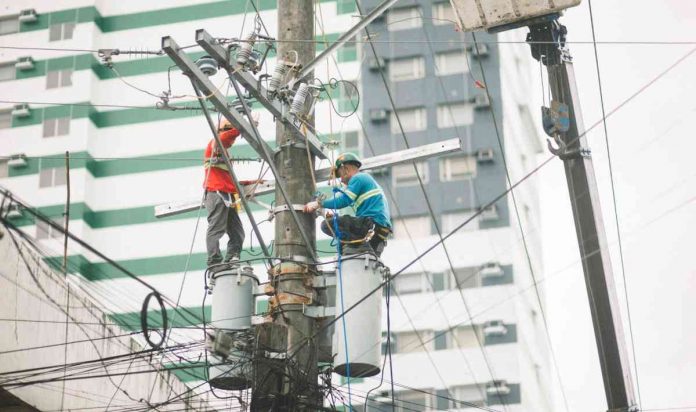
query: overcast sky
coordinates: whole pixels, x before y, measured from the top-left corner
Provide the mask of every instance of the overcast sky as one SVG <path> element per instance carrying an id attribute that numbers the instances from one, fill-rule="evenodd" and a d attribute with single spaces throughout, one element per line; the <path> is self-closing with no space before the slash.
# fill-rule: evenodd
<path id="1" fill-rule="evenodd" d="M 628 302 L 631 313 L 642 409 L 677 408 L 672 411 L 696 411 L 696 392 L 692 386 L 696 381 L 696 328 L 693 316 L 696 311 L 696 232 L 696 169 L 693 158 L 696 148 L 693 122 L 696 117 L 696 58 L 694 54 L 610 118 L 607 123 L 624 257 Z M 561 160 L 556 160 L 537 176 L 542 186 L 542 218 L 545 248 L 545 290 L 552 340 L 571 411 L 606 411 L 606 404 L 586 292 Z M 643 45 L 609 44 L 598 45 L 605 109 L 609 112 L 642 86 L 696 46 L 696 0 L 624 0 L 596 1 L 592 4 L 598 41 L 692 41 L 686 45 Z M 607 236 L 610 242 L 617 290 L 621 303 L 628 349 L 632 356 L 627 319 L 627 313 L 610 182 L 604 131 L 601 125 L 588 134 L 598 181 Z M 588 127 L 602 118 L 593 46 L 589 44 L 571 44 L 585 123 Z M 588 1 L 584 0 L 580 6 L 568 11 L 561 21 L 569 28 L 568 41 L 592 41 Z M 556 410 L 563 411 L 562 403 L 558 397 Z"/>

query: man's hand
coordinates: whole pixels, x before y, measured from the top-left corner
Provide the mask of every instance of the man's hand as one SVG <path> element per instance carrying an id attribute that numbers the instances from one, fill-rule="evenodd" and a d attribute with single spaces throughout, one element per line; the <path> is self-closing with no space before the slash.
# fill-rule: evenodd
<path id="1" fill-rule="evenodd" d="M 305 204 L 303 209 L 305 213 L 312 213 L 318 209 L 319 207 L 319 202 L 317 201 L 311 201 L 306 204 Z"/>
<path id="2" fill-rule="evenodd" d="M 325 219 L 332 219 L 334 215 L 334 211 L 330 209 L 326 209 L 325 212 Z"/>

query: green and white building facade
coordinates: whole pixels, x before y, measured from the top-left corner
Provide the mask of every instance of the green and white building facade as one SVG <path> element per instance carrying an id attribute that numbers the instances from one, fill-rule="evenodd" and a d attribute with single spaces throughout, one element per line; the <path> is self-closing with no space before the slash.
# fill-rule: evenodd
<path id="1" fill-rule="evenodd" d="M 0 185 L 61 223 L 66 199 L 66 151 L 70 152 L 70 231 L 196 314 L 204 298 L 205 240 L 205 209 L 157 220 L 153 212 L 157 204 L 202 198 L 202 153 L 211 136 L 189 83 L 168 57 L 136 52 L 159 50 L 162 36 L 171 36 L 181 45 L 194 45 L 194 30 L 204 28 L 215 37 L 242 37 L 254 27 L 254 2 L 269 33 L 276 36 L 275 0 L 197 2 L 168 0 L 150 2 L 89 0 L 49 1 L 0 1 L 0 45 L 17 48 L 0 48 Z M 360 108 L 347 119 L 336 114 L 325 98 L 316 105 L 316 126 L 323 141 L 336 141 L 336 149 L 356 151 L 365 157 L 405 148 L 381 75 L 391 90 L 407 137 L 412 147 L 458 136 L 464 141 L 465 154 L 418 163 L 441 233 L 447 234 L 507 187 L 505 163 L 513 183 L 532 168 L 541 148 L 529 107 L 534 66 L 524 44 L 496 44 L 496 38 L 519 39 L 520 32 L 482 37 L 487 53 L 473 54 L 469 37 L 454 31 L 447 2 L 424 0 L 401 0 L 385 16 L 369 26 L 379 59 L 362 37 L 344 47 L 314 70 L 323 82 L 331 78 L 353 81 L 360 89 Z M 470 410 L 447 397 L 502 411 L 550 411 L 551 364 L 530 270 L 541 277 L 538 206 L 533 180 L 516 190 L 517 214 L 509 195 L 445 242 L 452 266 L 440 246 L 398 278 L 390 301 L 394 377 L 400 410 Z M 379 171 L 376 176 L 389 194 L 396 231 L 383 257 L 394 272 L 439 239 L 411 165 Z M 149 291 L 77 245 L 70 245 L 70 269 L 85 289 L 98 298 L 115 322 L 137 331 L 141 303 Z M 354 0 L 320 0 L 315 25 L 318 50 L 323 40 L 332 41 L 358 20 Z M 25 215 L 14 218 L 13 222 L 35 237 L 50 256 L 62 256 L 62 237 Z M 256 179 L 261 166 L 257 155 L 241 138 L 231 150 L 240 179 Z M 367 391 L 379 382 L 370 378 L 350 382 L 357 411 Z M 268 113 L 256 108 L 260 115 L 260 133 L 270 143 L 275 140 L 275 124 Z M 115 48 L 136 53 L 113 56 L 113 69 L 104 65 L 95 50 Z M 200 330 L 181 328 L 170 337 L 175 343 L 202 338 Z M 261 252 L 245 218 L 246 239 L 244 257 Z M 377 410 L 387 410 L 388 384 L 372 392 Z M 164 90 L 179 98 L 169 101 L 183 110 L 162 110 L 155 107 Z M 257 221 L 267 220 L 269 196 L 253 204 Z M 337 109 L 345 115 L 356 100 L 332 93 Z M 492 101 L 488 104 L 473 81 L 481 80 L 481 62 Z M 196 323 L 185 314 L 169 313 L 174 325 L 188 327 Z M 175 373 L 186 382 L 201 382 L 202 370 Z M 221 73 L 210 78 L 224 94 L 233 95 Z M 329 239 L 318 233 L 318 248 L 330 257 Z M 529 261 L 522 243 L 517 217 L 521 218 L 530 252 Z M 265 241 L 273 239 L 272 222 L 259 225 Z M 493 127 L 491 111 L 495 112 L 502 150 Z M 197 47 L 187 50 L 193 59 L 205 54 Z M 375 6 L 377 0 L 362 1 L 364 10 Z M 255 272 L 265 280 L 265 269 L 260 265 Z M 270 72 L 276 61 L 272 54 L 267 65 Z"/>

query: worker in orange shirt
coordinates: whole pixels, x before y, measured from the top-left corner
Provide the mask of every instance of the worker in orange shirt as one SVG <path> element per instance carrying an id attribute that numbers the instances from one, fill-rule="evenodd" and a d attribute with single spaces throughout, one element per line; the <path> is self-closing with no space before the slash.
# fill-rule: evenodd
<path id="1" fill-rule="evenodd" d="M 206 177 L 204 183 L 208 225 L 206 240 L 207 252 L 207 262 L 208 266 L 239 259 L 243 244 L 245 234 L 236 205 L 235 197 L 238 193 L 230 174 L 219 147 L 216 143 L 215 139 L 211 139 L 205 150 L 204 157 L 204 162 Z M 231 147 L 241 133 L 225 119 L 218 129 L 219 137 L 225 150 Z M 219 241 L 226 232 L 228 236 L 227 250 L 224 260 L 219 247 Z"/>

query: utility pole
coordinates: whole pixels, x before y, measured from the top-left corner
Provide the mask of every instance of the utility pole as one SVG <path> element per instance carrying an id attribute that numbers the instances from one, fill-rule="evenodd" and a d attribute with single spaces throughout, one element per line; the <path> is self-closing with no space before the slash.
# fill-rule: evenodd
<path id="1" fill-rule="evenodd" d="M 281 262 L 272 269 L 272 283 L 276 293 L 272 302 L 279 313 L 275 314 L 274 322 L 287 326 L 287 356 L 292 359 L 292 364 L 288 364 L 286 374 L 292 378 L 286 381 L 280 399 L 286 399 L 276 410 L 316 410 L 310 405 L 320 406 L 322 399 L 317 387 L 318 371 L 317 341 L 304 342 L 316 331 L 316 319 L 305 315 L 303 306 L 312 302 L 314 294 L 312 286 L 314 251 L 307 250 L 306 244 L 301 240 L 303 231 L 312 245 L 316 245 L 315 218 L 312 214 L 299 213 L 301 228 L 296 224 L 289 210 L 276 213 L 274 253 L 276 257 L 289 259 L 293 262 Z M 280 191 L 276 189 L 276 210 L 285 205 L 296 210 L 310 200 L 316 189 L 313 184 L 314 156 L 307 150 L 305 143 L 299 142 L 290 126 L 283 122 L 277 122 L 276 131 L 277 152 L 274 159 L 277 169 L 284 180 L 292 204 L 287 205 Z M 315 58 L 313 0 L 278 0 L 278 58 L 296 54 L 299 64 L 308 63 Z"/>
<path id="2" fill-rule="evenodd" d="M 567 180 L 593 322 L 609 412 L 622 412 L 637 411 L 629 359 L 627 352 L 610 258 L 600 206 L 599 197 L 590 150 L 587 144 L 571 56 L 565 44 L 566 28 L 557 21 L 557 16 L 529 26 L 530 32 L 527 37 L 532 50 L 532 56 L 547 67 L 549 85 L 553 99 L 551 108 L 545 108 L 544 122 L 545 130 L 555 141 L 559 147 L 555 148 L 549 143 L 549 149 L 563 161 Z"/>

